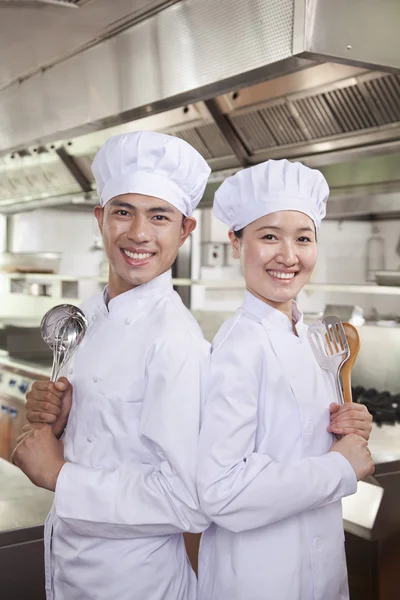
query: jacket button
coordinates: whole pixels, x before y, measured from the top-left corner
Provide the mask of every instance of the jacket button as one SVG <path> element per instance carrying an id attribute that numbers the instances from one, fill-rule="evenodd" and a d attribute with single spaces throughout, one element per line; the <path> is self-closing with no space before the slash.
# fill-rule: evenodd
<path id="1" fill-rule="evenodd" d="M 73 373 L 73 369 L 71 367 L 68 372 L 70 375 Z"/>
<path id="2" fill-rule="evenodd" d="M 318 550 L 322 549 L 323 543 L 321 539 L 320 538 L 316 538 L 314 541 L 314 546 L 316 550 Z"/>
<path id="3" fill-rule="evenodd" d="M 313 432 L 314 428 L 313 425 L 314 424 L 310 421 L 306 423 L 305 428 L 306 432 L 309 433 Z"/>
<path id="4" fill-rule="evenodd" d="M 126 325 L 127 324 L 130 324 L 131 320 L 128 316 L 125 320 Z"/>
<path id="5" fill-rule="evenodd" d="M 98 381 L 98 379 L 95 375 L 93 378 L 94 383 L 97 383 Z"/>
<path id="6" fill-rule="evenodd" d="M 96 319 L 96 317 L 94 314 L 92 317 L 92 321 L 93 323 Z"/>
<path id="7" fill-rule="evenodd" d="M 93 442 L 93 438 L 91 437 L 87 437 L 87 442 L 92 443 Z"/>

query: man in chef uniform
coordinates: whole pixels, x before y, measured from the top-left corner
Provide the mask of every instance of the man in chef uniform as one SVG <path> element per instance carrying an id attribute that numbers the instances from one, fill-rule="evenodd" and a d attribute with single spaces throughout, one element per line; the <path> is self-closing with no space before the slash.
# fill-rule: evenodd
<path id="1" fill-rule="evenodd" d="M 294 300 L 311 275 L 317 258 L 316 232 L 324 215 L 329 188 L 322 174 L 299 163 L 272 160 L 240 172 L 226 180 L 215 194 L 214 215 L 230 227 L 230 237 L 235 256 L 240 259 L 246 286 L 244 302 L 233 317 L 224 323 L 213 342 L 199 447 L 198 472 L 198 489 L 202 507 L 213 523 L 203 535 L 199 561 L 199 600 L 348 600 L 348 592 L 341 507 L 341 498 L 356 492 L 358 481 L 374 471 L 367 444 L 373 420 L 364 406 L 351 403 L 338 407 L 334 376 L 318 366 L 307 338 L 307 327 Z M 332 434 L 346 435 L 338 442 Z"/>
<path id="2" fill-rule="evenodd" d="M 182 531 L 200 532 L 208 526 L 208 520 L 200 513 L 195 485 L 195 468 L 200 416 L 200 382 L 202 371 L 208 360 L 209 348 L 196 322 L 172 287 L 171 268 L 179 249 L 196 225 L 191 215 L 202 197 L 210 171 L 207 163 L 195 149 L 180 139 L 153 132 L 136 132 L 113 137 L 100 149 L 92 165 L 100 201 L 95 210 L 110 265 L 108 285 L 102 293 L 85 302 L 82 308 L 89 322 L 87 333 L 66 373 L 67 378 L 56 384 L 36 382 L 27 398 L 29 420 L 52 422 L 53 427 L 38 425 L 24 434 L 12 458 L 36 485 L 55 491 L 54 505 L 45 526 L 47 600 L 194 600 L 196 596 L 196 579 L 187 559 Z M 57 438 L 64 431 L 63 442 Z"/>

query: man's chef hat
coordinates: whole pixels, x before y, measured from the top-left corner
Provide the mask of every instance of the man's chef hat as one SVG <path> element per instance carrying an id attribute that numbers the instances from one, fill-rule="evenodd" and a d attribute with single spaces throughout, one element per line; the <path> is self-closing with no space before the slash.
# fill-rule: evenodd
<path id="1" fill-rule="evenodd" d="M 102 207 L 111 199 L 124 193 L 136 193 L 156 197 L 166 201 L 175 207 L 186 216 L 190 216 L 201 200 L 211 170 L 201 155 L 188 143 L 178 138 L 151 131 L 139 131 L 111 137 L 98 151 L 92 165 L 92 170 L 96 183 Z"/>
<path id="2" fill-rule="evenodd" d="M 215 194 L 214 203 L 214 215 L 232 229 L 238 231 L 250 223 L 266 215 L 283 210 L 299 211 L 309 216 L 314 222 L 317 230 L 326 213 L 326 204 L 329 194 L 329 187 L 322 173 L 317 170 L 309 168 L 298 162 L 293 163 L 286 160 L 270 160 L 261 164 L 242 170 L 224 181 Z"/>

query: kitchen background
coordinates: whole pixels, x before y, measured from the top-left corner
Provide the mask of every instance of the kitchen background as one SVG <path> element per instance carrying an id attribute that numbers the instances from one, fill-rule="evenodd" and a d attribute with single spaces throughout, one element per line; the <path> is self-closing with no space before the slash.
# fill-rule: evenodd
<path id="1" fill-rule="evenodd" d="M 375 418 L 371 449 L 376 466 L 375 477 L 360 483 L 357 494 L 343 503 L 351 600 L 399 600 L 400 544 L 400 424 L 400 43 L 398 33 L 400 6 L 399 0 L 312 0 L 26 0 L 0 0 L 0 559 L 0 589 L 6 590 L 5 600 L 21 598 L 42 599 L 42 523 L 52 497 L 33 488 L 8 460 L 24 421 L 25 394 L 34 379 L 49 377 L 51 354 L 39 335 L 40 319 L 50 307 L 64 302 L 78 304 L 105 285 L 108 266 L 93 213 L 97 198 L 89 165 L 101 144 L 113 134 L 147 128 L 182 137 L 200 151 L 212 167 L 211 178 L 196 215 L 199 227 L 181 250 L 173 272 L 177 290 L 198 321 L 210 341 L 220 325 L 240 304 L 244 289 L 238 262 L 232 258 L 226 228 L 211 215 L 212 196 L 224 178 L 242 168 L 272 158 L 289 158 L 323 170 L 331 189 L 328 212 L 319 236 L 319 262 L 311 280 L 298 299 L 308 323 L 325 314 L 335 314 L 357 326 L 362 343 L 353 376 L 354 400 L 365 403 Z M 27 566 L 24 581 L 13 567 L 16 561 Z"/>

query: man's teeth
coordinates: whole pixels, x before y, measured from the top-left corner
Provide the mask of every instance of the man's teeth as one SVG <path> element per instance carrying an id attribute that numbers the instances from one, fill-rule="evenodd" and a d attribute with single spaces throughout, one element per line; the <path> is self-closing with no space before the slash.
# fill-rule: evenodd
<path id="1" fill-rule="evenodd" d="M 124 249 L 123 252 L 130 258 L 136 260 L 142 260 L 150 258 L 152 255 L 152 253 L 134 253 Z"/>
<path id="2" fill-rule="evenodd" d="M 293 273 L 275 272 L 277 271 L 267 270 L 268 274 L 280 279 L 290 279 L 294 278 L 295 274 L 295 273 L 291 272 Z"/>

